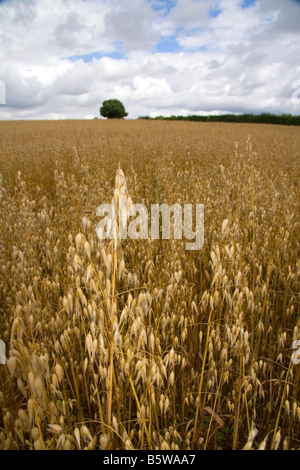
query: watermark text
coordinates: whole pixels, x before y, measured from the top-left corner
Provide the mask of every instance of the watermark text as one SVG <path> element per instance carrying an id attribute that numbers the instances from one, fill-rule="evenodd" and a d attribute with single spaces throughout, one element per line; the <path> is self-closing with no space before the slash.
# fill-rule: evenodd
<path id="1" fill-rule="evenodd" d="M 185 246 L 186 250 L 198 250 L 202 248 L 204 243 L 204 204 L 196 204 L 195 207 L 191 204 L 184 204 L 183 209 L 179 202 L 170 206 L 166 204 L 151 204 L 150 214 L 144 204 L 133 204 L 128 208 L 126 196 L 120 196 L 118 214 L 113 204 L 101 204 L 97 209 L 97 216 L 103 217 L 97 226 L 96 232 L 99 239 L 115 239 L 126 240 L 128 237 L 134 240 L 145 239 L 160 239 L 168 240 L 172 238 L 176 240 L 182 240 L 183 236 L 188 241 Z"/>

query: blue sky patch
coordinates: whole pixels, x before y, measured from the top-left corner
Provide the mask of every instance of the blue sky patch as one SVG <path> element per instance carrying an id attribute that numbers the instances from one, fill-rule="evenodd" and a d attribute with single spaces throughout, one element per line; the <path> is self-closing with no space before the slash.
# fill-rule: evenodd
<path id="1" fill-rule="evenodd" d="M 241 4 L 240 4 L 243 9 L 250 7 L 254 5 L 255 5 L 255 4 L 257 0 L 243 0 Z"/>
<path id="2" fill-rule="evenodd" d="M 178 52 L 180 51 L 180 47 L 176 40 L 177 36 L 178 35 L 174 35 L 166 37 L 161 37 L 160 41 L 156 44 L 155 51 L 156 52 L 162 52 L 166 53 L 169 52 Z"/>
<path id="3" fill-rule="evenodd" d="M 161 12 L 161 15 L 164 16 L 168 15 L 171 9 L 175 7 L 177 4 L 177 0 L 147 0 L 147 2 L 151 4 L 151 8 L 155 11 Z"/>
<path id="4" fill-rule="evenodd" d="M 105 53 L 98 51 L 80 55 L 75 55 L 67 57 L 67 59 L 73 62 L 75 62 L 79 60 L 83 60 L 86 64 L 90 62 L 94 59 L 98 59 L 98 60 L 104 57 L 107 57 L 112 58 L 118 60 L 122 59 L 126 56 L 123 52 L 119 51 L 115 51 L 111 53 Z"/>
<path id="5" fill-rule="evenodd" d="M 209 9 L 209 13 L 210 17 L 215 18 L 219 16 L 219 15 L 222 11 L 222 9 L 221 9 L 210 7 Z"/>

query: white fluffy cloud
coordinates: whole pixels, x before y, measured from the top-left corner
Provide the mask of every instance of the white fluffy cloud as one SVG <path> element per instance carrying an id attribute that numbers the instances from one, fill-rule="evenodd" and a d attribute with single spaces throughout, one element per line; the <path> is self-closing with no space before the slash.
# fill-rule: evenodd
<path id="1" fill-rule="evenodd" d="M 0 80 L 6 84 L 6 105 L 0 105 L 0 119 L 91 118 L 99 115 L 99 108 L 103 100 L 115 97 L 122 100 L 131 119 L 143 115 L 233 112 L 270 112 L 300 114 L 300 103 L 292 99 L 294 82 L 300 79 L 300 1 L 293 0 L 135 0 L 14 0 L 0 0 Z"/>

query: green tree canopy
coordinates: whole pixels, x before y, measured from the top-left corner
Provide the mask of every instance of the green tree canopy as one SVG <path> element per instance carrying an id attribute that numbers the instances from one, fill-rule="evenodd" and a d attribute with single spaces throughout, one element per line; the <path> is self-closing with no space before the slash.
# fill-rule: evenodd
<path id="1" fill-rule="evenodd" d="M 125 108 L 121 101 L 120 101 L 116 99 L 110 99 L 108 100 L 107 100 L 102 103 L 102 107 L 100 109 L 100 115 L 109 119 L 118 119 L 128 116 L 128 114 L 125 110 Z"/>

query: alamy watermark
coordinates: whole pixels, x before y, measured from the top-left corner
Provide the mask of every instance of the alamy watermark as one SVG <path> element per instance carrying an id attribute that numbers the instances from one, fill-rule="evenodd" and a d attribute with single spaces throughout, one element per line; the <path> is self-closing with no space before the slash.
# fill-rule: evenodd
<path id="1" fill-rule="evenodd" d="M 0 80 L 0 105 L 5 105 L 6 103 L 6 85 L 4 81 Z"/>
<path id="2" fill-rule="evenodd" d="M 133 204 L 128 205 L 128 200 L 127 196 L 120 196 L 118 202 L 118 207 L 117 211 L 114 204 L 101 204 L 97 209 L 97 216 L 103 217 L 96 227 L 96 232 L 99 239 L 124 240 L 130 238 L 134 240 L 145 239 L 171 239 L 182 240 L 183 234 L 188 241 L 185 246 L 186 250 L 198 250 L 202 248 L 204 243 L 204 204 L 196 204 L 194 208 L 192 204 L 184 204 L 184 208 L 178 203 L 169 206 L 166 204 L 151 204 L 150 214 L 145 204 Z M 173 216 L 173 225 L 171 222 L 171 212 Z M 195 223 L 192 222 L 195 216 Z"/>
<path id="3" fill-rule="evenodd" d="M 292 95 L 292 100 L 293 104 L 299 104 L 300 102 L 300 80 L 295 80 L 292 84 L 292 88 L 295 89 L 295 90 Z"/>

